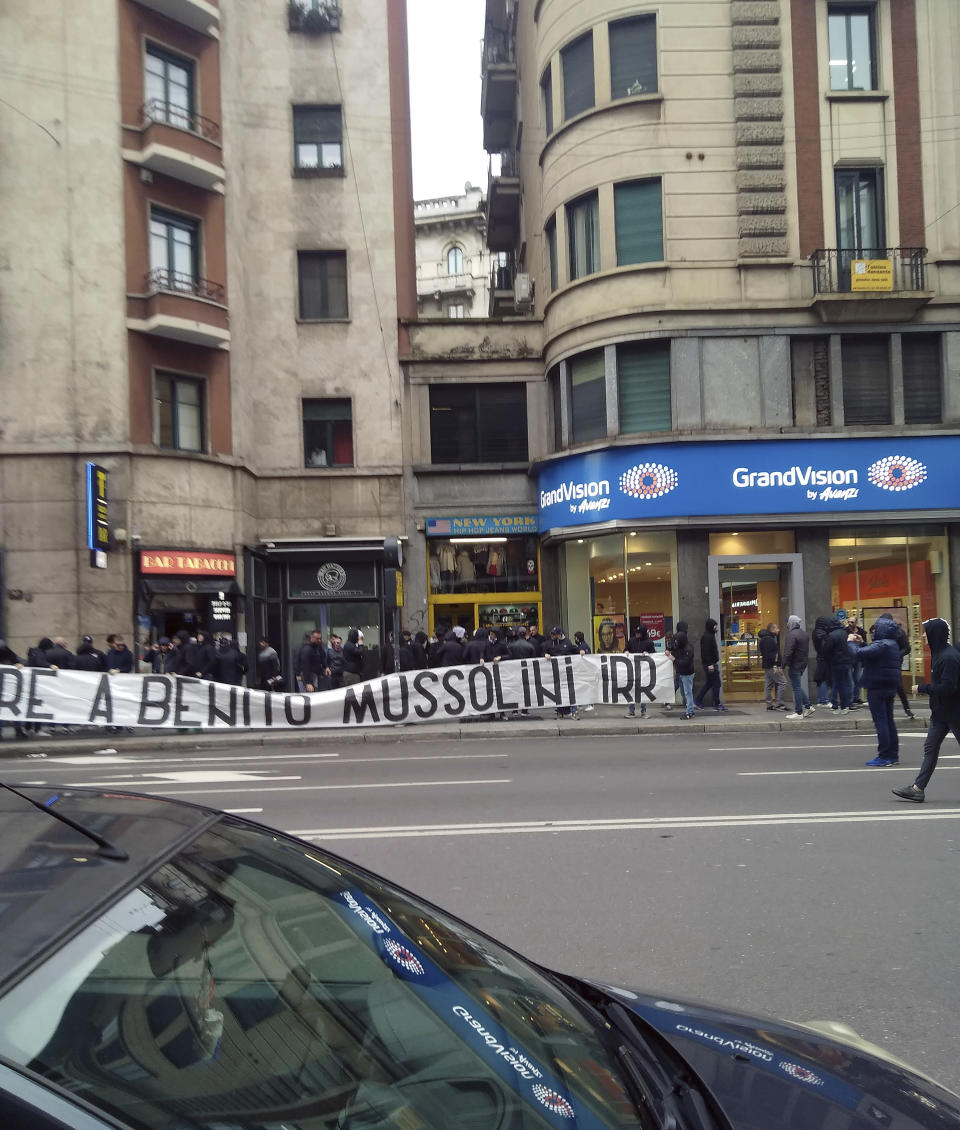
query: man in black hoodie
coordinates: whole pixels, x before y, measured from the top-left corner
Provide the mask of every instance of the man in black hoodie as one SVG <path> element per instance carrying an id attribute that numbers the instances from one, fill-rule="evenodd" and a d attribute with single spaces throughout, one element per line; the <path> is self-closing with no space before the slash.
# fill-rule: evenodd
<path id="1" fill-rule="evenodd" d="M 949 642 L 949 624 L 941 618 L 934 618 L 924 622 L 923 626 L 931 652 L 931 682 L 913 685 L 913 694 L 927 694 L 930 699 L 931 718 L 924 744 L 922 765 L 914 783 L 892 791 L 894 795 L 902 799 L 919 803 L 925 801 L 925 790 L 937 765 L 940 748 L 948 732 L 952 732 L 960 744 L 960 654 Z"/>
<path id="2" fill-rule="evenodd" d="M 105 654 L 94 646 L 94 642 L 92 636 L 84 635 L 74 658 L 75 669 L 96 672 L 102 672 L 107 670 Z"/>
<path id="3" fill-rule="evenodd" d="M 721 701 L 721 688 L 720 657 L 717 636 L 718 623 L 711 618 L 705 621 L 705 629 L 700 638 L 700 654 L 705 677 L 705 681 L 698 698 L 695 698 L 695 706 L 699 709 L 704 709 L 704 701 L 708 693 L 712 692 L 714 709 L 718 712 L 725 712 L 726 708 Z"/>
<path id="4" fill-rule="evenodd" d="M 649 654 L 655 651 L 654 643 L 649 637 L 648 628 L 642 623 L 636 623 L 634 633 L 628 640 L 625 646 L 626 652 L 630 654 Z M 636 701 L 629 704 L 625 717 L 634 718 L 636 710 Z M 641 699 L 641 718 L 645 718 L 647 714 L 647 703 Z"/>
<path id="5" fill-rule="evenodd" d="M 811 641 L 816 657 L 816 662 L 814 672 L 814 678 L 817 688 L 817 706 L 829 706 L 831 690 L 830 667 L 827 652 L 827 640 L 834 626 L 830 617 L 821 616 L 816 619 Z"/>

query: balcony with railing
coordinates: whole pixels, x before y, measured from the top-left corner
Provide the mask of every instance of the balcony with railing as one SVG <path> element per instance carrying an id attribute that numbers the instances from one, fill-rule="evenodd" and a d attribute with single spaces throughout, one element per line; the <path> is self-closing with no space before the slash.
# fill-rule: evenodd
<path id="1" fill-rule="evenodd" d="M 422 296 L 431 295 L 438 297 L 460 295 L 473 298 L 477 287 L 477 281 L 471 273 L 448 274 L 440 272 L 444 264 L 437 264 L 437 273 L 430 276 L 419 276 L 417 282 L 418 294 Z"/>
<path id="2" fill-rule="evenodd" d="M 211 348 L 227 348 L 230 340 L 225 290 L 222 284 L 188 273 L 154 267 L 143 279 L 143 293 L 127 295 L 127 328 L 157 336 Z"/>
<path id="3" fill-rule="evenodd" d="M 498 154 L 491 154 L 489 160 L 487 204 L 487 247 L 493 251 L 508 251 L 514 248 L 519 234 L 520 220 L 520 180 L 517 153 L 513 150 L 505 150 Z"/>
<path id="4" fill-rule="evenodd" d="M 172 20 L 204 34 L 215 36 L 219 33 L 220 13 L 218 0 L 137 0 L 144 6 Z"/>
<path id="5" fill-rule="evenodd" d="M 481 112 L 483 123 L 483 142 L 485 150 L 492 152 L 503 148 L 514 140 L 513 136 L 518 88 L 518 76 L 512 30 L 492 26 L 488 23 L 482 45 L 481 72 L 482 77 L 481 96 Z"/>
<path id="6" fill-rule="evenodd" d="M 491 270 L 489 308 L 489 317 L 497 317 L 516 313 L 514 288 L 515 274 L 513 266 L 509 263 L 495 262 Z"/>
<path id="7" fill-rule="evenodd" d="M 926 269 L 926 248 L 906 247 L 883 248 L 833 248 L 816 250 L 810 256 L 814 294 L 813 307 L 826 322 L 908 320 L 934 296 L 927 288 Z"/>
<path id="8" fill-rule="evenodd" d="M 223 191 L 224 170 L 219 125 L 214 121 L 181 106 L 158 99 L 150 99 L 140 109 L 138 128 L 125 127 L 124 157 L 142 167 L 210 191 Z"/>

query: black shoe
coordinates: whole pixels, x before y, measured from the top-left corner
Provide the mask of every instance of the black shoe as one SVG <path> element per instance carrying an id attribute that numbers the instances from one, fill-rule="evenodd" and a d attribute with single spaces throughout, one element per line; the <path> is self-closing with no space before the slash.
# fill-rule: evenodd
<path id="1" fill-rule="evenodd" d="M 915 720 L 915 715 L 912 711 L 908 710 L 906 712 L 906 717 L 910 720 Z"/>
<path id="2" fill-rule="evenodd" d="M 905 800 L 921 803 L 925 801 L 925 795 L 924 790 L 915 784 L 911 784 L 902 788 L 892 790 L 893 795 Z"/>

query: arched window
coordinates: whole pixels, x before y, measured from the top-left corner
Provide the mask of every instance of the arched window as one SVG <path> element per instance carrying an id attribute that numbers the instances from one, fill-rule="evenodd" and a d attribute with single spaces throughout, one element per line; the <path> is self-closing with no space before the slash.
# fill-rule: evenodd
<path id="1" fill-rule="evenodd" d="M 457 246 L 453 246 L 448 250 L 446 261 L 448 275 L 458 275 L 463 273 L 463 252 L 461 248 Z"/>

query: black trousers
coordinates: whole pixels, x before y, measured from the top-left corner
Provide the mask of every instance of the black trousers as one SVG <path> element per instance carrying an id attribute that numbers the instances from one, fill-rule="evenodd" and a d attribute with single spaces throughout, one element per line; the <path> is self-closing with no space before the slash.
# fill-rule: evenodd
<path id="1" fill-rule="evenodd" d="M 958 743 L 960 743 L 960 716 L 954 715 L 946 720 L 930 721 L 923 749 L 923 759 L 920 771 L 915 780 L 915 784 L 922 789 L 926 788 L 937 765 L 940 749 L 947 734 L 952 731 Z"/>

